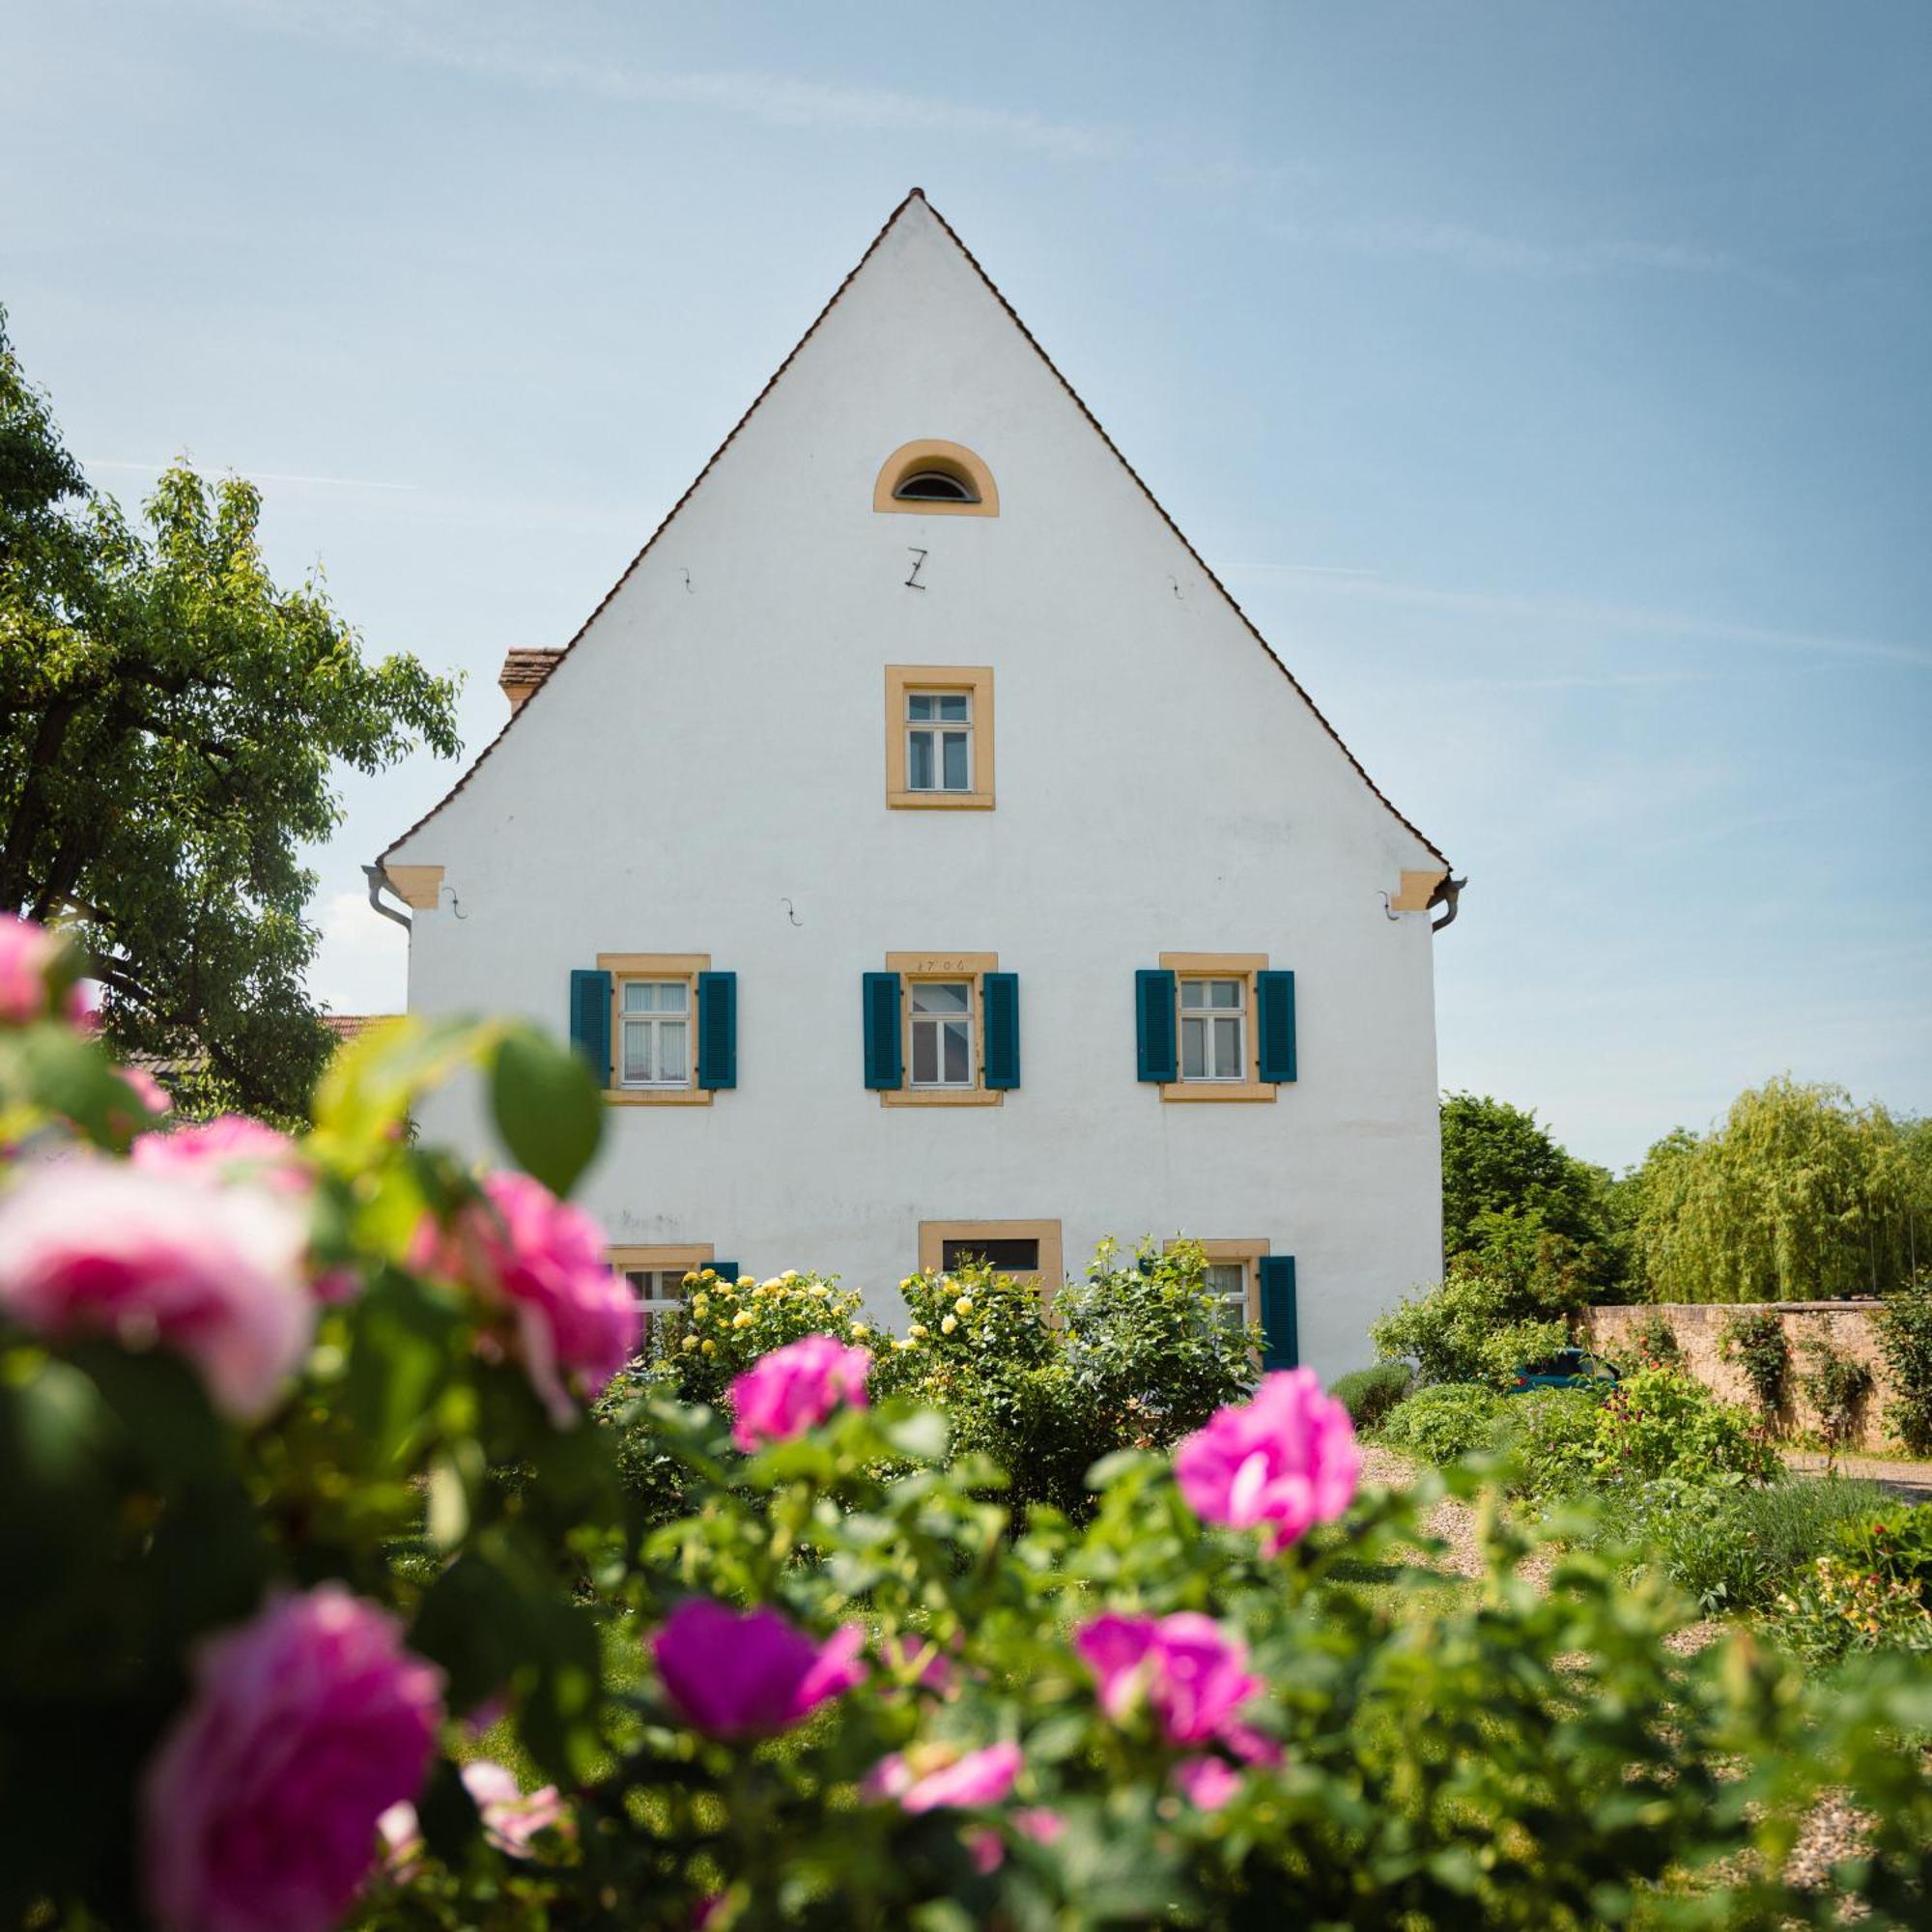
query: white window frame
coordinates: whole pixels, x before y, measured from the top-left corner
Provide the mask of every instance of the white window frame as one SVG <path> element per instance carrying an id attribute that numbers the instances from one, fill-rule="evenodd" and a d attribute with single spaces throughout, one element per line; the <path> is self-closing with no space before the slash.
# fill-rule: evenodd
<path id="1" fill-rule="evenodd" d="M 918 687 L 905 690 L 905 775 L 907 791 L 928 795 L 970 796 L 975 790 L 975 745 L 974 693 L 970 688 Z M 938 719 L 914 721 L 912 713 L 915 701 L 960 697 L 967 708 L 964 722 Z M 945 782 L 944 737 L 951 732 L 965 738 L 965 783 L 952 786 Z M 915 740 L 923 735 L 932 738 L 932 772 L 939 782 L 920 787 L 912 780 L 916 768 Z"/>
<path id="2" fill-rule="evenodd" d="M 1192 1085 L 1237 1084 L 1250 1080 L 1248 1026 L 1248 980 L 1237 974 L 1188 974 L 1180 978 L 1177 997 L 1179 1028 L 1177 1075 L 1179 1082 Z M 1236 1068 L 1233 1072 L 1207 1071 L 1190 1075 L 1187 1071 L 1186 1034 L 1191 1021 L 1204 1027 L 1204 1068 L 1215 1064 L 1213 1021 L 1233 1020 L 1236 1030 Z M 1233 1008 L 1218 1008 L 1208 1005 L 1190 1009 L 1184 1004 L 1189 986 L 1210 987 L 1215 985 L 1234 986 L 1237 998 Z"/>
<path id="3" fill-rule="evenodd" d="M 978 1086 L 979 1072 L 976 1005 L 980 980 L 976 974 L 956 978 L 934 976 L 908 980 L 906 998 L 908 1031 L 906 1068 L 907 1085 L 916 1091 L 965 1091 Z M 957 1024 L 965 1029 L 966 1075 L 962 1080 L 920 1080 L 917 1075 L 919 1031 L 923 1027 L 935 1034 L 934 1065 L 943 1073 L 945 1062 L 944 1041 L 945 1028 Z M 922 986 L 959 986 L 965 993 L 964 1010 L 956 1012 L 921 1013 L 917 1009 L 917 995 Z"/>
<path id="4" fill-rule="evenodd" d="M 1219 1304 L 1236 1306 L 1239 1320 L 1232 1326 L 1236 1333 L 1246 1333 L 1250 1319 L 1253 1262 L 1244 1258 L 1209 1258 L 1205 1263 L 1204 1284 Z M 1218 1268 L 1232 1269 L 1237 1278 L 1235 1289 L 1214 1288 L 1213 1271 Z"/>
<path id="5" fill-rule="evenodd" d="M 696 1006 L 692 980 L 688 976 L 635 974 L 621 977 L 616 989 L 618 1034 L 615 1058 L 615 1087 L 627 1092 L 661 1093 L 688 1091 L 694 1086 L 695 1071 Z M 667 1023 L 683 1028 L 685 1074 L 680 1079 L 633 1079 L 627 1076 L 628 1057 L 625 1038 L 633 1025 L 648 1029 L 651 1041 L 650 1063 L 654 1069 L 663 1065 L 658 1034 Z M 684 1009 L 678 1012 L 666 1011 L 631 1012 L 626 1006 L 626 992 L 634 985 L 679 986 L 684 992 Z"/>

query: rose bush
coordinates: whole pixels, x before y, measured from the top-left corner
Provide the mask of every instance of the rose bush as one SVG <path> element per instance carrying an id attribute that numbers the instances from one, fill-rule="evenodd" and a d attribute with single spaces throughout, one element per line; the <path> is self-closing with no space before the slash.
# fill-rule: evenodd
<path id="1" fill-rule="evenodd" d="M 63 1017 L 72 962 L 43 950 L 44 990 L 0 1037 L 1 1213 L 33 1210 L 19 1254 L 57 1253 L 59 1293 L 10 1289 L 0 1327 L 0 1920 L 38 1926 L 647 1928 L 1321 1924 L 1395 1927 L 1827 1924 L 1840 1904 L 1779 1877 L 1806 1804 L 1829 1784 L 1873 1820 L 1861 1861 L 1838 1873 L 1873 1926 L 1922 1924 L 1932 1790 L 1911 1737 L 1932 1725 L 1925 1684 L 1901 1659 L 1854 1658 L 1819 1695 L 1775 1651 L 1741 1641 L 1680 1658 L 1662 1641 L 1694 1606 L 1582 1553 L 1557 1562 L 1545 1594 L 1513 1577 L 1527 1544 L 1486 1511 L 1487 1577 L 1474 1594 L 1429 1590 L 1401 1617 L 1360 1578 L 1402 1578 L 1442 1488 L 1475 1493 L 1462 1469 L 1400 1494 L 1355 1492 L 1351 1436 L 1306 1377 L 1189 1418 L 1207 1448 L 1185 1482 L 1158 1449 L 1125 1448 L 1094 1468 L 1088 1520 L 1043 1506 L 1015 1520 L 1005 1471 L 879 1378 L 862 1406 L 841 1370 L 733 1414 L 606 1376 L 621 1321 L 588 1280 L 592 1233 L 560 1205 L 596 1147 L 602 1104 L 575 1060 L 516 1025 L 410 1022 L 364 1036 L 329 1070 L 293 1191 L 269 1164 L 120 1158 L 149 1110 Z M 238 1403 L 181 1297 L 210 1267 L 181 1247 L 178 1189 L 218 1242 L 230 1210 L 298 1215 L 272 1280 L 353 1282 L 348 1295 L 306 1298 L 302 1346 Z M 521 1182 L 478 1177 L 406 1130 L 415 1096 L 459 1066 L 479 1068 Z M 622 1444 L 647 1438 L 683 1473 L 684 1513 L 656 1522 L 618 1477 Z M 584 1426 L 592 1399 L 628 1408 L 622 1430 Z"/>

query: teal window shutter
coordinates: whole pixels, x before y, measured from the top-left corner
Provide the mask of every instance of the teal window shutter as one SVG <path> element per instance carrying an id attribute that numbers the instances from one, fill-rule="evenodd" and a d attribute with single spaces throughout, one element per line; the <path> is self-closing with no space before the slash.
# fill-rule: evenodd
<path id="1" fill-rule="evenodd" d="M 697 1087 L 714 1090 L 736 1088 L 736 1033 L 737 1004 L 735 972 L 704 971 L 696 976 L 697 1014 Z"/>
<path id="2" fill-rule="evenodd" d="M 1295 1259 L 1291 1256 L 1269 1256 L 1258 1259 L 1262 1325 L 1264 1337 L 1261 1365 L 1267 1371 L 1289 1369 L 1298 1365 L 1298 1330 L 1296 1296 Z"/>
<path id="3" fill-rule="evenodd" d="M 863 1008 L 865 1037 L 865 1085 L 873 1090 L 898 1090 L 902 1084 L 900 975 L 891 972 L 867 972 L 863 983 Z"/>
<path id="4" fill-rule="evenodd" d="M 608 971 L 576 968 L 570 974 L 570 1037 L 573 1047 L 584 1057 L 600 1088 L 610 1088 L 611 1076 L 611 977 Z"/>
<path id="5" fill-rule="evenodd" d="M 740 1279 L 740 1264 L 732 1261 L 715 1261 L 708 1265 L 721 1281 L 734 1283 Z"/>
<path id="6" fill-rule="evenodd" d="M 1263 1082 L 1293 1083 L 1296 1077 L 1294 974 L 1291 971 L 1261 971 L 1257 976 L 1258 1070 Z"/>
<path id="7" fill-rule="evenodd" d="M 983 1062 L 984 1086 L 990 1090 L 1012 1090 L 1020 1087 L 1019 1000 L 1017 975 L 1009 972 L 989 972 L 983 975 L 984 1043 Z"/>
<path id="8" fill-rule="evenodd" d="M 1143 1082 L 1171 1083 L 1178 1079 L 1178 1042 L 1176 977 L 1173 972 L 1159 969 L 1143 969 L 1136 972 L 1137 1056 L 1138 1079 Z"/>

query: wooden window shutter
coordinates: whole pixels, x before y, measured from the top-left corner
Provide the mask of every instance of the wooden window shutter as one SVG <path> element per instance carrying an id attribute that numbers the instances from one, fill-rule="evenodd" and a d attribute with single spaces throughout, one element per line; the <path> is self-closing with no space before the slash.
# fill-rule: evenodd
<path id="1" fill-rule="evenodd" d="M 735 972 L 704 971 L 696 976 L 697 1016 L 697 1084 L 700 1089 L 730 1089 L 736 1086 L 736 1033 L 737 1004 Z"/>
<path id="2" fill-rule="evenodd" d="M 863 983 L 863 1009 L 865 1038 L 865 1085 L 873 1090 L 897 1090 L 902 1086 L 901 1013 L 900 975 L 894 972 L 867 972 Z"/>
<path id="3" fill-rule="evenodd" d="M 983 1082 L 987 1090 L 1012 1090 L 1020 1087 L 1019 1000 L 1017 975 L 1010 972 L 986 972 L 982 980 L 984 1025 Z"/>
<path id="4" fill-rule="evenodd" d="M 1171 1083 L 1178 1079 L 1177 983 L 1174 972 L 1160 969 L 1142 969 L 1136 972 L 1137 1056 L 1138 1079 L 1143 1082 Z"/>
<path id="5" fill-rule="evenodd" d="M 570 1037 L 573 1047 L 584 1057 L 600 1088 L 609 1089 L 611 1080 L 611 1021 L 612 983 L 610 972 L 593 969 L 574 969 L 570 976 Z"/>
<path id="6" fill-rule="evenodd" d="M 1291 971 L 1261 971 L 1257 976 L 1258 1075 L 1263 1082 L 1293 1083 L 1296 1078 L 1294 974 Z"/>
<path id="7" fill-rule="evenodd" d="M 724 1282 L 736 1283 L 740 1277 L 740 1264 L 732 1261 L 715 1261 L 708 1264 L 719 1279 Z"/>
<path id="8" fill-rule="evenodd" d="M 1265 1371 L 1288 1369 L 1298 1365 L 1298 1331 L 1296 1294 L 1295 1261 L 1293 1256 L 1263 1256 L 1258 1261 L 1262 1326 L 1264 1336 L 1261 1364 Z"/>

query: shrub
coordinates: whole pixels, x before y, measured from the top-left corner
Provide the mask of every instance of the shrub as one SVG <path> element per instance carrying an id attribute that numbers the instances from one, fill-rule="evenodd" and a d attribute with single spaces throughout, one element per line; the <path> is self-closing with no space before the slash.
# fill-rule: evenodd
<path id="1" fill-rule="evenodd" d="M 1778 1599 L 1768 1621 L 1774 1635 L 1810 1662 L 1831 1662 L 1856 1651 L 1897 1651 L 1917 1655 L 1932 1653 L 1932 1504 L 1912 1508 L 1894 1508 L 1866 1513 L 1838 1526 L 1835 1550 L 1816 1558 L 1809 1572 Z"/>
<path id="2" fill-rule="evenodd" d="M 1735 1480 L 1693 1482 L 1663 1478 L 1605 1492 L 1592 1537 L 1597 1548 L 1631 1547 L 1698 1601 L 1707 1613 L 1765 1606 L 1821 1553 L 1833 1548 L 1840 1524 L 1868 1515 L 1885 1495 L 1875 1484 L 1853 1480 L 1788 1478 L 1758 1487 Z"/>
<path id="3" fill-rule="evenodd" d="M 1773 1420 L 1785 1409 L 1789 1394 L 1791 1357 L 1782 1323 L 1776 1315 L 1763 1309 L 1737 1313 L 1727 1321 L 1719 1336 L 1719 1352 L 1725 1359 L 1737 1361 L 1766 1420 Z"/>
<path id="4" fill-rule="evenodd" d="M 1651 1310 L 1635 1324 L 1631 1337 L 1632 1349 L 1638 1366 L 1675 1368 L 1681 1365 L 1683 1357 L 1682 1348 L 1671 1322 L 1661 1311 Z"/>
<path id="5" fill-rule="evenodd" d="M 1801 1378 L 1801 1386 L 1817 1418 L 1828 1460 L 1832 1461 L 1856 1429 L 1860 1413 L 1874 1385 L 1869 1367 L 1834 1350 L 1829 1342 L 1819 1337 L 1804 1344 L 1808 1365 Z"/>
<path id="6" fill-rule="evenodd" d="M 1672 1658 L 1679 1602 L 1583 1558 L 1559 1569 L 1546 1597 L 1503 1585 L 1523 1543 L 1487 1520 L 1483 1602 L 1450 1596 L 1418 1626 L 1392 1621 L 1344 1572 L 1389 1567 L 1419 1534 L 1429 1496 L 1368 1495 L 1297 1539 L 1298 1485 L 1347 1492 L 1350 1460 L 1317 1391 L 1228 1420 L 1280 1508 L 1258 1525 L 1250 1465 L 1182 1488 L 1166 1457 L 1127 1450 L 1101 1467 L 1090 1522 L 1037 1510 L 1014 1540 L 999 1469 L 950 1451 L 945 1416 L 901 1401 L 843 1403 L 741 1455 L 724 1415 L 644 1389 L 618 1430 L 583 1426 L 636 1311 L 599 1257 L 602 1232 L 562 1199 L 596 1151 L 604 1108 L 579 1062 L 523 1027 L 403 1021 L 348 1045 L 326 1075 L 314 1132 L 276 1165 L 128 1168 L 117 1156 L 144 1117 L 96 1049 L 57 1019 L 65 983 L 19 985 L 1 921 L 0 1113 L 7 1133 L 77 1157 L 0 1163 L 0 1757 L 9 1770 L 0 1923 L 322 1932 L 327 1927 L 779 1927 L 1315 1923 L 1435 1928 L 1598 1925 L 1675 1895 L 1674 1877 L 1726 1861 L 1722 1893 L 1687 1899 L 1682 1923 L 1817 1921 L 1813 1901 L 1778 1875 L 1790 1827 L 1829 1786 L 1873 1819 L 1851 1878 L 1874 1927 L 1912 1923 L 1932 1819 L 1932 1778 L 1888 1742 L 1923 1704 L 1897 1675 L 1857 1663 L 1821 1697 L 1776 1653 Z M 498 1123 L 545 1197 L 498 1218 L 481 1182 L 403 1125 L 427 1083 L 467 1066 L 482 1072 Z M 647 1531 L 617 1477 L 619 1445 L 648 1431 L 684 1473 L 690 1514 Z M 477 1722 L 517 1766 L 466 1763 Z"/>
<path id="7" fill-rule="evenodd" d="M 1437 1464 L 1448 1463 L 1487 1443 L 1507 1399 L 1484 1385 L 1472 1383 L 1437 1383 L 1419 1389 L 1396 1406 L 1381 1428 L 1382 1441 Z"/>
<path id="8" fill-rule="evenodd" d="M 718 1405 L 733 1379 L 765 1353 L 810 1333 L 830 1333 L 843 1341 L 867 1340 L 867 1325 L 859 1321 L 863 1298 L 859 1292 L 841 1289 L 835 1278 L 789 1269 L 775 1277 L 725 1282 L 708 1267 L 686 1276 L 687 1302 L 665 1313 L 655 1326 L 654 1350 L 657 1366 L 669 1378 L 678 1401 Z"/>
<path id="9" fill-rule="evenodd" d="M 1376 1321 L 1369 1332 L 1381 1361 L 1415 1363 L 1417 1378 L 1423 1384 L 1481 1381 L 1498 1389 L 1508 1387 L 1519 1364 L 1546 1358 L 1567 1343 L 1566 1321 L 1546 1313 L 1528 1312 L 1505 1282 L 1463 1265 L 1441 1284 L 1419 1296 L 1406 1299 L 1396 1310 Z"/>
<path id="10" fill-rule="evenodd" d="M 1560 1495 L 1590 1487 L 1599 1457 L 1597 1429 L 1606 1391 L 1600 1388 L 1537 1388 L 1505 1400 L 1491 1432 L 1491 1446 L 1511 1458 L 1510 1491 L 1515 1494 L 1544 1497 Z"/>
<path id="11" fill-rule="evenodd" d="M 1648 1479 L 1663 1475 L 1688 1480 L 1726 1475 L 1762 1481 L 1779 1472 L 1780 1462 L 1743 1409 L 1721 1403 L 1696 1379 L 1662 1369 L 1640 1371 L 1621 1380 L 1604 1400 L 1597 1423 L 1598 1474 L 1607 1480 Z"/>
<path id="12" fill-rule="evenodd" d="M 1378 1429 L 1392 1408 L 1408 1393 L 1412 1378 L 1406 1363 L 1384 1363 L 1345 1375 L 1334 1381 L 1329 1392 L 1344 1405 L 1358 1432 Z"/>
<path id="13" fill-rule="evenodd" d="M 1887 1296 L 1878 1308 L 1876 1320 L 1882 1352 L 1890 1374 L 1895 1399 L 1887 1408 L 1887 1423 L 1909 1449 L 1921 1454 L 1932 1453 L 1932 1270 L 1921 1271 L 1910 1285 Z"/>

